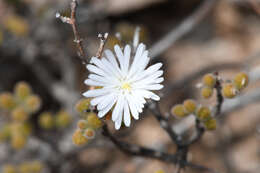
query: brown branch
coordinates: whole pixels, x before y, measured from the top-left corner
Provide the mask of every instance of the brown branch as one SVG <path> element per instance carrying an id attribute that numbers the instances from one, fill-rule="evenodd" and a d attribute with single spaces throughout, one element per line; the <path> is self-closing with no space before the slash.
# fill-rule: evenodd
<path id="1" fill-rule="evenodd" d="M 112 135 L 109 130 L 107 126 L 108 125 L 104 125 L 102 129 L 102 133 L 104 136 L 109 138 L 115 145 L 117 147 L 122 151 L 128 154 L 136 156 L 146 157 L 155 159 L 167 162 L 173 163 L 177 163 L 177 156 L 158 151 L 156 151 L 152 149 L 147 148 L 132 144 L 127 143 L 122 141 L 117 140 L 117 138 Z"/>
<path id="2" fill-rule="evenodd" d="M 177 164 L 182 169 L 185 167 L 189 167 L 195 169 L 199 171 L 215 173 L 217 173 L 211 169 L 207 168 L 203 166 L 199 165 L 186 161 L 187 160 L 182 158 L 184 154 L 186 158 L 187 151 L 186 148 L 181 147 L 177 149 L 180 151 L 175 154 L 170 154 L 162 152 L 147 148 L 121 141 L 120 141 L 115 137 L 112 135 L 108 128 L 106 124 L 102 127 L 102 133 L 105 137 L 109 138 L 112 143 L 119 149 L 123 152 L 127 154 L 137 156 L 155 159 L 166 162 L 174 164 Z"/>
<path id="3" fill-rule="evenodd" d="M 217 95 L 217 102 L 216 107 L 215 105 L 216 111 L 214 117 L 218 116 L 221 112 L 222 107 L 224 99 L 224 98 L 221 91 L 222 90 L 222 86 L 221 81 L 218 75 L 218 72 L 215 72 L 215 75 L 217 80 L 214 88 L 216 89 Z"/>
<path id="4" fill-rule="evenodd" d="M 99 48 L 96 54 L 97 59 L 98 58 L 102 58 L 101 57 L 103 53 L 106 42 L 108 38 L 108 33 L 103 34 L 105 35 L 99 34 L 98 36 L 100 39 L 100 43 Z"/>
<path id="5" fill-rule="evenodd" d="M 154 59 L 160 55 L 177 41 L 192 30 L 195 26 L 199 24 L 202 20 L 211 10 L 214 6 L 217 1 L 218 0 L 204 0 L 204 1 L 200 7 L 192 14 L 188 17 L 178 26 L 168 33 L 160 40 L 151 47 L 149 51 L 150 53 L 150 57 Z"/>
<path id="6" fill-rule="evenodd" d="M 168 134 L 174 143 L 181 145 L 181 140 L 180 136 L 179 136 L 175 133 L 173 129 L 169 123 L 167 118 L 165 117 L 167 116 L 163 116 L 160 110 L 159 105 L 157 102 L 151 101 L 148 106 L 149 109 L 155 117 L 160 124 L 160 125 Z"/>
<path id="7" fill-rule="evenodd" d="M 73 29 L 74 37 L 74 42 L 76 43 L 78 50 L 78 55 L 82 62 L 85 64 L 88 62 L 87 59 L 83 46 L 83 40 L 80 36 L 78 29 L 77 23 L 76 12 L 78 5 L 77 1 L 76 0 L 72 0 L 71 5 L 71 16 L 70 18 L 66 17 L 60 15 L 60 13 L 56 13 L 56 18 L 58 18 L 63 22 L 71 25 L 72 29 Z"/>

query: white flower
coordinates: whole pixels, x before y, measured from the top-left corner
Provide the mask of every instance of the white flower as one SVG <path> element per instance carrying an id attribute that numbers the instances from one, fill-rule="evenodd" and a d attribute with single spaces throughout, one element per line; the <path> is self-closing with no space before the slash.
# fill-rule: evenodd
<path id="1" fill-rule="evenodd" d="M 162 63 L 158 63 L 146 68 L 149 62 L 148 52 L 145 47 L 142 43 L 138 45 L 135 55 L 131 57 L 131 49 L 129 45 L 126 45 L 123 52 L 117 44 L 114 48 L 116 56 L 114 56 L 113 52 L 109 50 L 105 50 L 106 57 L 99 59 L 93 56 L 90 62 L 86 67 L 91 73 L 85 81 L 86 85 L 101 87 L 100 89 L 89 90 L 82 95 L 93 98 L 90 105 L 97 106 L 98 112 L 98 117 L 101 118 L 106 115 L 109 110 L 113 109 L 112 115 L 112 119 L 115 123 L 115 129 L 120 129 L 122 120 L 126 126 L 129 127 L 131 122 L 131 114 L 135 120 L 139 119 L 139 115 L 143 110 L 146 99 L 152 99 L 157 101 L 161 98 L 150 90 L 159 90 L 163 88 L 163 85 L 159 84 L 164 80 L 163 76 L 163 71 L 158 69 L 162 68 Z"/>

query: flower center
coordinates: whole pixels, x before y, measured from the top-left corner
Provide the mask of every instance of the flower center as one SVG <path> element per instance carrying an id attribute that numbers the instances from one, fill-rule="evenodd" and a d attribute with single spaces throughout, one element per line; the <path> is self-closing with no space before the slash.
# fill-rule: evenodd
<path id="1" fill-rule="evenodd" d="M 121 86 L 121 90 L 122 89 L 129 91 L 131 90 L 131 87 L 129 83 L 127 82 L 123 82 Z"/>

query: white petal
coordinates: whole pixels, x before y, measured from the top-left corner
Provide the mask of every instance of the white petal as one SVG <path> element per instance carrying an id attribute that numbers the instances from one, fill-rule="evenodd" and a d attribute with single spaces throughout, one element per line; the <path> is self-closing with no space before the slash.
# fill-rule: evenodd
<path id="1" fill-rule="evenodd" d="M 131 49 L 129 45 L 126 45 L 124 51 L 124 64 L 125 68 L 124 66 L 125 70 L 125 73 L 127 73 L 129 68 L 129 64 L 131 52 Z"/>
<path id="2" fill-rule="evenodd" d="M 134 118 L 134 119 L 138 120 L 139 119 L 139 115 L 136 107 L 135 104 L 130 97 L 130 95 L 126 95 L 126 96 L 129 106 L 131 113 Z"/>
<path id="3" fill-rule="evenodd" d="M 108 95 L 107 94 L 106 98 L 105 98 L 98 104 L 97 108 L 98 110 L 102 110 L 103 109 L 109 105 L 109 103 L 113 102 L 117 97 L 116 94 L 113 93 Z"/>
<path id="4" fill-rule="evenodd" d="M 97 74 L 101 76 L 108 76 L 104 71 L 99 68 L 93 65 L 89 64 L 85 67 L 91 72 Z"/>
<path id="5" fill-rule="evenodd" d="M 109 96 L 107 95 L 102 96 L 96 97 L 92 99 L 91 100 L 90 102 L 92 106 L 95 106 L 101 102 L 103 101 L 101 100 L 103 100 L 107 97 Z"/>
<path id="6" fill-rule="evenodd" d="M 128 128 L 130 126 L 131 120 L 129 109 L 128 103 L 129 102 L 125 101 L 124 108 L 124 123 Z"/>
<path id="7" fill-rule="evenodd" d="M 118 130 L 120 129 L 122 122 L 122 115 L 118 116 L 120 117 L 115 121 L 115 129 Z"/>
<path id="8" fill-rule="evenodd" d="M 116 78 L 120 78 L 119 77 L 123 75 L 121 75 L 121 71 L 118 67 L 114 67 L 106 58 L 102 58 L 101 60 L 105 65 L 107 68 L 107 70 L 111 71 L 111 72 Z"/>
<path id="9" fill-rule="evenodd" d="M 112 65 L 107 66 L 109 65 L 106 65 L 102 62 L 103 61 L 95 57 L 92 57 L 90 62 L 94 64 L 108 74 L 112 74 L 112 73 L 109 69 L 108 71 L 109 66 L 110 66 Z"/>
<path id="10" fill-rule="evenodd" d="M 113 89 L 109 88 L 104 88 L 100 89 L 88 90 L 87 92 L 83 93 L 83 96 L 88 97 L 95 97 L 104 95 L 110 92 L 113 92 Z"/>
<path id="11" fill-rule="evenodd" d="M 108 85 L 102 82 L 96 81 L 95 81 L 91 79 L 88 79 L 84 81 L 85 84 L 91 86 L 105 86 Z"/>
<path id="12" fill-rule="evenodd" d="M 121 95 L 119 95 L 119 97 L 117 101 L 117 103 L 113 111 L 112 116 L 112 120 L 115 121 L 119 118 L 121 109 L 122 109 L 123 105 L 123 96 Z"/>
<path id="13" fill-rule="evenodd" d="M 159 84 L 155 84 L 149 85 L 150 84 L 146 85 L 142 85 L 136 88 L 138 88 L 150 90 L 159 90 L 163 88 L 163 85 Z"/>
<path id="14" fill-rule="evenodd" d="M 120 45 L 115 45 L 114 48 L 114 50 L 119 61 L 121 70 L 124 71 L 125 71 L 124 66 L 124 56 L 122 51 L 120 47 L 118 46 Z"/>
<path id="15" fill-rule="evenodd" d="M 88 77 L 88 78 L 98 82 L 109 84 L 113 85 L 118 81 L 115 80 L 111 77 L 105 77 L 94 74 L 90 74 Z"/>
<path id="16" fill-rule="evenodd" d="M 151 66 L 146 70 L 148 74 L 151 74 L 155 72 L 161 68 L 163 64 L 161 63 L 157 63 Z"/>
<path id="17" fill-rule="evenodd" d="M 110 63 L 114 65 L 114 67 L 118 67 L 118 64 L 114 55 L 111 50 L 105 50 L 104 52 L 106 56 Z"/>
<path id="18" fill-rule="evenodd" d="M 106 115 L 109 110 L 111 110 L 111 109 L 114 105 L 117 99 L 116 97 L 112 102 L 110 102 L 108 106 L 98 112 L 98 117 L 102 118 L 102 117 Z"/>
<path id="19" fill-rule="evenodd" d="M 147 50 L 143 52 L 142 56 L 141 56 L 136 60 L 135 64 L 133 64 L 129 73 L 128 76 L 133 77 L 131 76 L 137 75 L 138 72 L 143 71 L 148 64 L 150 59 L 149 57 L 148 59 L 148 52 Z"/>
<path id="20" fill-rule="evenodd" d="M 131 82 L 135 82 L 133 84 L 133 87 L 140 86 L 140 85 L 149 84 L 157 83 L 159 82 L 155 82 L 156 78 L 157 78 L 163 75 L 163 71 L 162 70 L 158 70 L 160 71 L 157 71 L 152 74 L 144 76 L 140 75 L 136 78 L 135 77 L 135 81 L 131 81 Z"/>
<path id="21" fill-rule="evenodd" d="M 143 106 L 139 99 L 134 96 L 133 97 L 133 92 L 131 96 L 130 94 L 129 97 L 134 104 L 138 112 L 141 113 L 142 111 Z"/>
<path id="22" fill-rule="evenodd" d="M 157 95 L 153 93 L 152 97 L 150 98 L 156 101 L 159 101 L 160 99 L 161 98 Z"/>
<path id="23" fill-rule="evenodd" d="M 162 77 L 155 79 L 154 83 L 160 83 L 164 81 L 164 78 Z"/>

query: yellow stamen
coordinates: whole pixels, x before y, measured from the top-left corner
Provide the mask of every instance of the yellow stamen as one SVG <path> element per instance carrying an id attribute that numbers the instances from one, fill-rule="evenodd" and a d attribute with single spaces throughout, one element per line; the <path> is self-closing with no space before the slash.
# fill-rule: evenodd
<path id="1" fill-rule="evenodd" d="M 123 89 L 130 91 L 131 89 L 131 87 L 129 83 L 125 82 L 124 82 L 121 87 Z"/>

